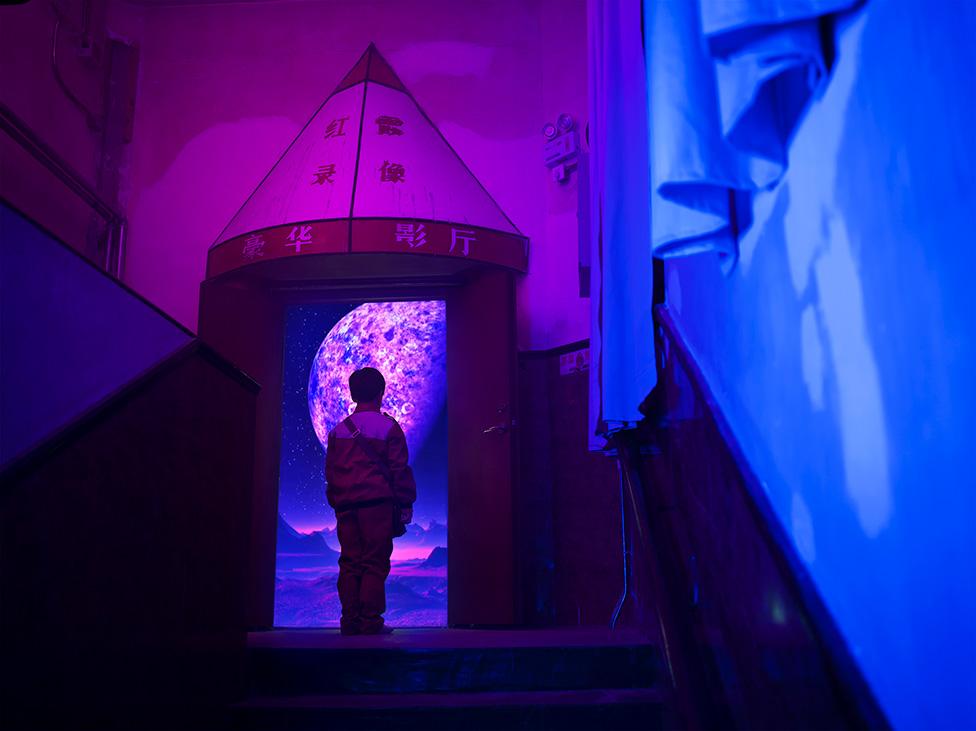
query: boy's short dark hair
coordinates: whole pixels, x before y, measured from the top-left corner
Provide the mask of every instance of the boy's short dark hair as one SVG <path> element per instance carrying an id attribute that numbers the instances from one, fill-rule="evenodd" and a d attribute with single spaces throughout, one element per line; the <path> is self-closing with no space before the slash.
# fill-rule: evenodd
<path id="1" fill-rule="evenodd" d="M 384 377 L 377 369 L 370 367 L 364 367 L 353 372 L 349 378 L 349 385 L 352 398 L 357 403 L 373 401 L 384 393 L 386 384 Z"/>

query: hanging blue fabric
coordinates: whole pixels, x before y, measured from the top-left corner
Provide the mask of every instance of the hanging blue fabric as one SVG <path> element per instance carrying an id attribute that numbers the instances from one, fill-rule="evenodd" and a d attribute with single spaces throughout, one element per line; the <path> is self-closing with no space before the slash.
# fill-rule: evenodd
<path id="1" fill-rule="evenodd" d="M 590 108 L 588 169 L 591 260 L 591 304 L 592 308 L 590 390 L 591 437 L 632 426 L 643 417 L 638 407 L 656 383 L 653 322 L 653 271 L 650 239 L 646 75 L 642 41 L 639 3 L 616 0 L 589 0 L 588 7 Z M 601 448 L 603 439 L 593 439 L 590 447 Z"/>
<path id="2" fill-rule="evenodd" d="M 822 17 L 857 6 L 860 0 L 644 0 L 645 48 L 648 69 L 651 170 L 652 245 L 656 256 L 684 255 L 715 250 L 728 266 L 735 261 L 737 230 L 748 224 L 751 196 L 756 191 L 774 187 L 787 168 L 789 142 L 806 106 L 828 77 L 821 35 Z"/>

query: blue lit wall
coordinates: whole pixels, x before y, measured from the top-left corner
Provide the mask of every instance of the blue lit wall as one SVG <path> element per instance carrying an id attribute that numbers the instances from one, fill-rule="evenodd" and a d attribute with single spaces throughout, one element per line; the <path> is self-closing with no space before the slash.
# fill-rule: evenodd
<path id="1" fill-rule="evenodd" d="M 21 456 L 191 341 L 192 336 L 8 206 L 0 202 L 0 402 L 0 465 Z"/>
<path id="2" fill-rule="evenodd" d="M 742 242 L 740 263 L 724 278 L 714 256 L 698 256 L 667 263 L 668 303 L 788 532 L 893 724 L 903 729 L 959 729 L 976 727 L 976 542 L 973 530 L 976 498 L 976 309 L 972 271 L 976 180 L 976 3 L 876 0 L 839 28 L 837 66 L 823 98 L 815 102 L 792 144 L 789 173 L 779 188 L 756 201 L 755 223 Z"/>

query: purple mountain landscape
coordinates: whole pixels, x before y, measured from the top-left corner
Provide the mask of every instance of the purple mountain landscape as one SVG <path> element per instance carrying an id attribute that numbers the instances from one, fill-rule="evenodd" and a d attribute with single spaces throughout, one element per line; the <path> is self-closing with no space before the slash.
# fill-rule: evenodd
<path id="1" fill-rule="evenodd" d="M 339 551 L 340 547 L 338 540 L 336 528 L 332 527 L 330 528 L 326 528 L 315 531 L 311 534 L 320 536 L 330 548 Z"/>
<path id="2" fill-rule="evenodd" d="M 436 547 L 431 552 L 427 558 L 419 565 L 419 568 L 426 568 L 424 569 L 447 567 L 447 548 L 443 547 Z"/>
<path id="3" fill-rule="evenodd" d="M 333 529 L 325 529 L 305 534 L 296 530 L 279 514 L 275 604 L 275 627 L 337 627 L 341 609 L 336 590 L 339 554 L 331 545 L 337 545 Z M 386 620 L 391 626 L 410 627 L 446 626 L 447 616 L 447 565 L 446 526 L 432 520 L 426 527 L 411 524 L 406 535 L 396 540 L 397 544 L 416 549 L 430 547 L 429 552 L 424 551 L 421 558 L 392 562 L 391 574 L 387 581 L 387 605 Z"/>
<path id="4" fill-rule="evenodd" d="M 306 574 L 327 571 L 337 572 L 339 553 L 328 546 L 323 537 L 317 534 L 304 534 L 297 531 L 279 514 L 277 533 L 276 570 L 279 574 L 297 572 Z"/>
<path id="5" fill-rule="evenodd" d="M 278 554 L 303 554 L 328 555 L 338 559 L 338 550 L 332 548 L 321 531 L 305 534 L 296 530 L 279 514 L 277 530 L 277 543 L 276 550 Z"/>
<path id="6" fill-rule="evenodd" d="M 412 523 L 407 526 L 407 533 L 396 541 L 402 545 L 413 547 L 442 547 L 447 545 L 447 526 L 434 520 L 430 520 L 426 528 L 418 523 Z"/>
<path id="7" fill-rule="evenodd" d="M 424 528 L 422 522 L 412 523 L 407 526 L 407 533 L 396 540 L 397 547 L 406 549 L 443 547 L 447 545 L 447 530 L 446 525 L 435 520 L 430 520 Z M 306 537 L 318 536 L 331 548 L 336 551 L 340 550 L 336 531 L 334 527 L 320 529 L 308 534 L 299 533 L 285 523 L 288 529 L 300 536 Z M 279 538 L 281 534 L 281 529 L 279 525 Z"/>

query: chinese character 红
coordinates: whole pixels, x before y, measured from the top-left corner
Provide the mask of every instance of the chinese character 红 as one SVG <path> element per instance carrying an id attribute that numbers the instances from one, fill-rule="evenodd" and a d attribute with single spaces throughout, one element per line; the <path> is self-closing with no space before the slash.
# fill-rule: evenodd
<path id="1" fill-rule="evenodd" d="M 382 115 L 376 118 L 375 122 L 378 126 L 378 134 L 392 136 L 402 136 L 404 133 L 402 128 L 403 124 L 403 120 L 397 117 L 386 115 Z"/>
<path id="2" fill-rule="evenodd" d="M 424 224 L 402 223 L 396 224 L 396 242 L 406 242 L 410 248 L 416 248 L 426 244 L 426 233 Z"/>
<path id="3" fill-rule="evenodd" d="M 470 243 L 476 240 L 475 231 L 451 228 L 451 241 L 449 253 L 453 253 L 456 246 L 460 242 L 463 246 L 463 255 L 468 257 Z"/>
<path id="4" fill-rule="evenodd" d="M 333 164 L 320 165 L 318 169 L 313 175 L 313 179 L 312 184 L 322 185 L 326 182 L 331 184 L 334 183 L 335 169 L 335 165 Z"/>
<path id="5" fill-rule="evenodd" d="M 380 178 L 381 182 L 402 182 L 405 178 L 405 169 L 403 165 L 396 163 L 392 163 L 385 160 L 380 169 L 381 173 Z"/>
<path id="6" fill-rule="evenodd" d="M 349 118 L 347 115 L 333 120 L 328 124 L 324 138 L 327 139 L 340 136 L 345 136 L 344 129 L 344 124 Z"/>
<path id="7" fill-rule="evenodd" d="M 242 254 L 246 258 L 253 261 L 257 257 L 263 257 L 265 242 L 263 238 L 260 234 L 251 234 L 245 239 Z"/>
<path id="8" fill-rule="evenodd" d="M 291 242 L 285 245 L 295 247 L 295 252 L 300 254 L 302 245 L 312 245 L 311 225 L 303 225 L 299 226 L 294 226 L 290 234 L 287 238 Z"/>

